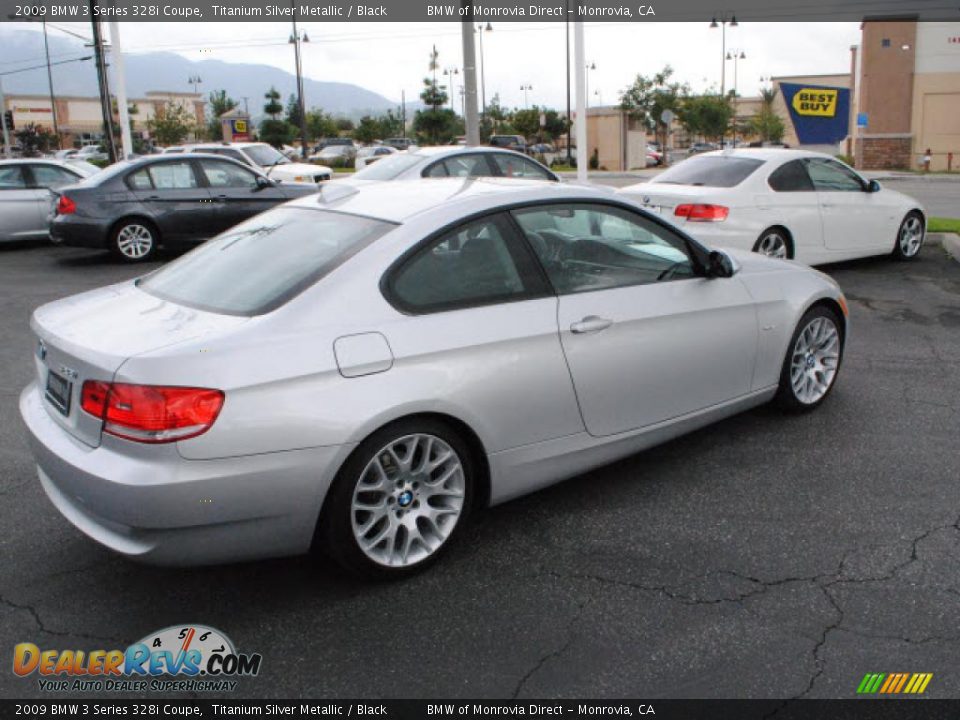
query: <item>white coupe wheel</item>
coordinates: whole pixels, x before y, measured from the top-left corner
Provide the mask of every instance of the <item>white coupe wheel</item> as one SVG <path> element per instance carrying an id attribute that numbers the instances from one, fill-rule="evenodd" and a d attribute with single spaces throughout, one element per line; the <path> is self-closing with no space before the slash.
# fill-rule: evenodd
<path id="1" fill-rule="evenodd" d="M 909 260 L 915 258 L 921 250 L 925 237 L 925 226 L 922 218 L 917 212 L 911 212 L 904 219 L 899 228 L 896 243 L 893 254 L 896 259 L 903 260 Z"/>

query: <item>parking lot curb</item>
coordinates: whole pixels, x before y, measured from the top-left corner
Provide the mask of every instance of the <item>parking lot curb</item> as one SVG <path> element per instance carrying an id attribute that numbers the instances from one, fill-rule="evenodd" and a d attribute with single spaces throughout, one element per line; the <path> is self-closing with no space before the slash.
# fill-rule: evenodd
<path id="1" fill-rule="evenodd" d="M 927 237 L 929 243 L 941 245 L 954 260 L 960 262 L 960 235 L 952 233 L 929 233 Z"/>

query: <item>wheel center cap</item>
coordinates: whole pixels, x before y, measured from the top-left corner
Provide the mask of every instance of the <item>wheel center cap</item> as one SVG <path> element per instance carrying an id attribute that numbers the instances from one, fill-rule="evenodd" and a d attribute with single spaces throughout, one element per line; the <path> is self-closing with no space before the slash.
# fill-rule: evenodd
<path id="1" fill-rule="evenodd" d="M 813 369 L 816 362 L 815 358 L 813 354 L 808 354 L 806 358 L 805 364 L 808 369 Z"/>
<path id="2" fill-rule="evenodd" d="M 399 506 L 404 508 L 410 505 L 413 499 L 413 493 L 409 490 L 404 490 L 399 496 L 397 501 Z"/>

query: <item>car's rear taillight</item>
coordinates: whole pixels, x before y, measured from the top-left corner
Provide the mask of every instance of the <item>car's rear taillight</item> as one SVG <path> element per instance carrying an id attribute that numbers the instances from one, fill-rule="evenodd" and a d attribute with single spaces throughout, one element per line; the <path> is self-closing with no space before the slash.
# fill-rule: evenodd
<path id="1" fill-rule="evenodd" d="M 191 438 L 206 432 L 216 420 L 224 401 L 224 393 L 219 390 L 200 388 L 141 385 L 95 381 L 85 381 L 81 393 L 81 406 L 84 411 L 104 421 L 104 432 L 127 439 L 147 443 L 165 443 Z"/>
<path id="2" fill-rule="evenodd" d="M 76 211 L 76 203 L 70 198 L 64 195 L 60 195 L 56 208 L 56 213 L 62 215 L 71 214 Z"/>
<path id="3" fill-rule="evenodd" d="M 708 204 L 681 204 L 676 207 L 674 215 L 678 217 L 683 217 L 692 222 L 719 222 L 725 220 L 729 214 L 729 208 L 724 206 Z"/>

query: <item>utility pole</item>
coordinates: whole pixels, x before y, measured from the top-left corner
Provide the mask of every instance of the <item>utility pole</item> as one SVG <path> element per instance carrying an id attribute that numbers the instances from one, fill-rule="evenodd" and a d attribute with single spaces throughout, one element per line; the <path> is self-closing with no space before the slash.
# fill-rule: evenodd
<path id="1" fill-rule="evenodd" d="M 103 46 L 97 14 L 97 0 L 89 0 L 93 42 L 100 94 L 102 119 L 105 136 L 105 142 L 110 164 L 117 162 L 117 153 L 114 140 L 112 118 L 112 109 L 103 51 Z"/>
<path id="2" fill-rule="evenodd" d="M 461 24 L 462 45 L 465 93 L 464 100 L 464 113 L 466 136 L 466 145 L 471 146 L 478 146 L 480 142 L 480 132 L 477 102 L 477 76 L 474 28 L 472 20 L 466 19 Z M 468 12 L 471 5 L 471 0 L 461 0 L 461 8 L 465 13 L 464 17 L 469 18 Z"/>
<path id="3" fill-rule="evenodd" d="M 571 106 L 570 45 L 570 37 L 569 18 L 565 22 L 566 63 L 566 108 L 567 130 L 566 136 L 567 164 L 568 166 L 572 165 L 572 125 Z M 566 0 L 566 7 L 567 13 L 566 17 L 569 17 L 569 0 Z"/>
<path id="4" fill-rule="evenodd" d="M 113 57 L 112 62 L 117 89 L 118 116 L 121 128 L 121 143 L 123 160 L 132 156 L 133 150 L 125 78 L 125 65 L 120 38 L 119 23 L 112 19 L 109 24 Z"/>
<path id="5" fill-rule="evenodd" d="M 54 92 L 50 59 L 46 22 L 45 19 L 42 23 L 44 39 L 44 44 L 47 70 L 49 94 L 50 97 L 52 121 L 58 149 L 62 148 L 58 122 L 58 117 Z"/>
<path id="6" fill-rule="evenodd" d="M 9 130 L 7 126 L 6 117 L 6 103 L 2 85 L 2 76 L 0 76 L 0 125 L 2 125 L 2 135 L 4 156 L 8 158 L 11 157 Z"/>
<path id="7" fill-rule="evenodd" d="M 296 18 L 296 11 L 295 0 L 291 0 L 291 7 L 294 13 L 292 22 L 293 26 L 293 33 L 289 41 L 294 44 L 297 88 L 298 96 L 299 117 L 301 148 L 301 154 L 304 159 L 308 157 L 306 136 L 307 136 L 303 85 L 301 55 L 301 42 L 310 42 L 305 32 L 302 37 L 298 32 Z"/>

